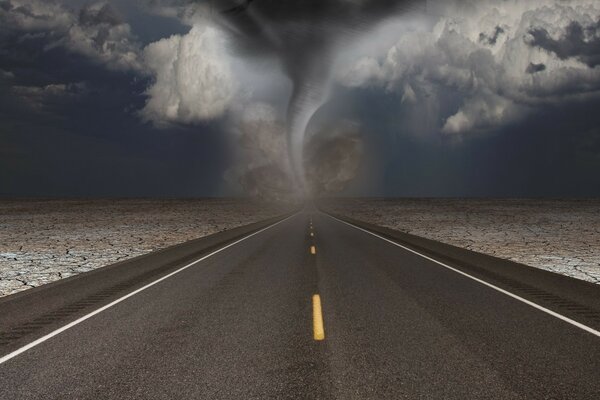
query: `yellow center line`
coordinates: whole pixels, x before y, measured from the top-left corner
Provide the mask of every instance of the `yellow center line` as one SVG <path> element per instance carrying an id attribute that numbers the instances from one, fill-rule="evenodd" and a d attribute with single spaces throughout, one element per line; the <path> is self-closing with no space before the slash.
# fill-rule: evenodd
<path id="1" fill-rule="evenodd" d="M 310 253 L 314 255 L 315 253 L 316 255 L 316 248 L 315 246 L 311 246 L 310 249 Z"/>
<path id="2" fill-rule="evenodd" d="M 316 294 L 312 296 L 313 308 L 313 332 L 314 340 L 321 341 L 325 339 L 324 327 L 322 313 L 321 303 L 320 296 Z"/>

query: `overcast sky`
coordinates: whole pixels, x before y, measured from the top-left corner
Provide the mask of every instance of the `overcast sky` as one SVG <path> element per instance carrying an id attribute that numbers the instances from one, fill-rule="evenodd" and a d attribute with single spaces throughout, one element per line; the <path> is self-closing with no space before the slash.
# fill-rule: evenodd
<path id="1" fill-rule="evenodd" d="M 600 196 L 600 4 L 593 0 L 487 1 L 300 0 L 208 1 L 151 0 L 94 2 L 74 0 L 0 0 L 0 196 L 209 196 L 286 191 L 303 157 L 318 167 L 307 168 L 308 179 L 318 179 L 318 190 L 370 196 Z M 294 141 L 311 146 L 304 153 Z"/>

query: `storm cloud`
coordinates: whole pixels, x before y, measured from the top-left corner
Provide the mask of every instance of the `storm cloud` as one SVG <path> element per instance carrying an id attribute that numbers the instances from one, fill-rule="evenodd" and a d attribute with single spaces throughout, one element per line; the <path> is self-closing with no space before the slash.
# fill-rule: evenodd
<path id="1" fill-rule="evenodd" d="M 599 51 L 598 26 L 600 19 L 600 6 L 594 1 L 503 1 L 457 2 L 430 4 L 439 14 L 422 23 L 398 30 L 396 42 L 380 54 L 358 57 L 340 68 L 337 80 L 343 85 L 356 88 L 379 87 L 389 92 L 400 93 L 403 99 L 410 99 L 420 105 L 420 110 L 428 110 L 426 118 L 443 121 L 432 130 L 444 134 L 465 134 L 497 129 L 526 117 L 532 111 L 548 105 L 568 101 L 583 101 L 600 94 L 600 69 L 596 68 Z M 453 114 L 448 115 L 441 111 L 452 107 L 452 103 L 444 103 L 445 93 L 451 93 L 452 101 L 460 104 Z"/>
<path id="2" fill-rule="evenodd" d="M 575 58 L 586 64 L 592 68 L 600 64 L 600 21 L 584 27 L 577 21 L 573 21 L 566 27 L 564 35 L 557 39 L 552 38 L 549 33 L 545 28 L 534 28 L 529 31 L 531 38 L 528 43 L 532 46 L 536 46 L 546 50 L 555 54 L 562 60 L 570 58 Z"/>
<path id="3" fill-rule="evenodd" d="M 55 1 L 31 0 L 3 0 L 0 9 L 0 33 L 6 36 L 18 35 L 21 42 L 36 39 L 42 39 L 46 41 L 45 51 L 58 47 L 62 47 L 72 52 L 86 56 L 98 63 L 115 70 L 128 70 L 143 71 L 143 66 L 139 59 L 141 48 L 131 31 L 131 27 L 121 18 L 116 10 L 107 2 L 92 3 L 77 11 Z"/>

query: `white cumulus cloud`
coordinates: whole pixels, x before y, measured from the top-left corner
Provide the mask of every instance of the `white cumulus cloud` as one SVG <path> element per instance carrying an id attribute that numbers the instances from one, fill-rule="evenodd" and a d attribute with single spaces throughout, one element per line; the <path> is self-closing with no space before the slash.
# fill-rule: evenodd
<path id="1" fill-rule="evenodd" d="M 175 35 L 148 45 L 144 51 L 144 59 L 147 66 L 155 76 L 155 82 L 147 89 L 148 100 L 142 114 L 144 118 L 159 124 L 165 122 L 174 122 L 193 123 L 220 117 L 227 111 L 235 95 L 236 85 L 224 39 L 216 28 L 209 26 L 195 26 L 185 35 Z"/>

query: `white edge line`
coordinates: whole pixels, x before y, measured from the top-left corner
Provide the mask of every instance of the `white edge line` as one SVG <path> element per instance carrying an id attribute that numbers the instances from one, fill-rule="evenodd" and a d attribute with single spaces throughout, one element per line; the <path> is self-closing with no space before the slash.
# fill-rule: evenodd
<path id="1" fill-rule="evenodd" d="M 0 358 L 0 365 L 11 359 L 73 327 L 98 314 L 135 295 L 185 270 L 206 259 L 231 247 L 243 241 L 277 225 L 295 216 L 295 214 L 259 230 L 214 251 L 176 270 L 116 300 L 77 319 L 62 327 L 57 329 L 22 347 Z"/>
<path id="2" fill-rule="evenodd" d="M 600 331 L 594 329 L 542 306 L 485 281 L 446 264 L 428 256 L 379 235 L 357 226 L 342 220 L 329 214 L 324 214 L 331 218 L 376 237 L 417 255 L 440 265 L 473 280 L 491 288 L 526 304 L 559 319 L 564 321 L 598 337 L 600 337 Z"/>

